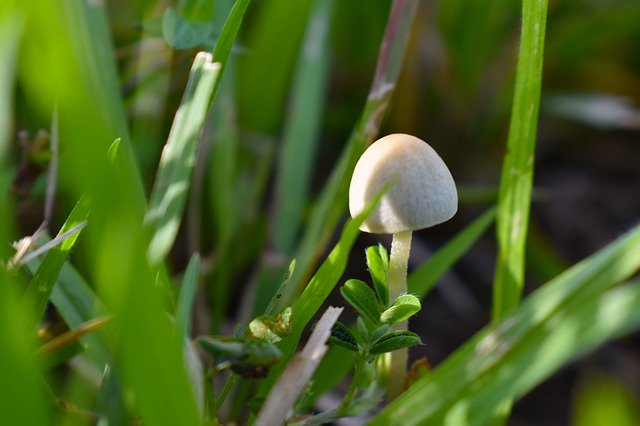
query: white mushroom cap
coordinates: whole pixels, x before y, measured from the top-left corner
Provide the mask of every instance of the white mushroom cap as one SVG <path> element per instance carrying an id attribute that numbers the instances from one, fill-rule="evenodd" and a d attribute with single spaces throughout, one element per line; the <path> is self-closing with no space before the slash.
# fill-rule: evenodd
<path id="1" fill-rule="evenodd" d="M 369 201 L 390 181 L 393 185 L 360 228 L 363 232 L 386 234 L 423 229 L 447 221 L 456 213 L 458 201 L 455 183 L 451 174 L 444 162 L 428 144 L 416 137 L 405 134 L 392 134 L 375 141 L 361 156 L 355 167 L 349 190 L 349 207 L 352 218 L 362 212 Z"/>

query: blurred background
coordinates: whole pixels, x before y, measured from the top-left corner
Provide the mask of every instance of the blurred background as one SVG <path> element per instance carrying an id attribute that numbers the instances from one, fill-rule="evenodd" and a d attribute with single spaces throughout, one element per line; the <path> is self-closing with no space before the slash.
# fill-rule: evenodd
<path id="1" fill-rule="evenodd" d="M 527 293 L 637 224 L 640 214 L 640 3 L 636 0 L 549 0 L 541 109 L 536 151 L 534 189 L 527 263 Z M 495 201 L 508 129 L 518 44 L 521 2 L 510 0 L 422 0 L 419 7 L 401 77 L 380 134 L 399 132 L 414 134 L 430 143 L 448 164 L 460 189 L 460 211 L 449 223 L 415 234 L 411 265 L 416 266 Z M 227 279 L 232 289 L 225 324 L 229 331 L 241 310 L 241 297 L 255 277 L 259 262 L 289 263 L 286 251 L 274 250 L 272 215 L 277 206 L 278 157 L 291 105 L 288 93 L 292 89 L 297 55 L 302 46 L 311 2 L 267 0 L 252 3 L 247 14 L 217 102 L 221 119 L 233 121 L 238 145 L 231 167 L 214 158 L 221 148 L 214 143 L 205 148 L 200 173 L 199 215 L 186 220 L 170 259 L 174 271 L 183 271 L 192 251 L 202 252 L 205 263 L 214 264 L 224 245 L 230 263 L 223 271 L 211 265 L 207 280 Z M 153 182 L 155 171 L 196 52 L 213 46 L 231 2 L 187 1 L 183 2 L 110 0 L 105 2 L 121 90 L 126 107 L 135 153 L 147 194 Z M 367 98 L 391 1 L 350 0 L 333 2 L 323 103 L 313 167 L 306 195 L 310 206 L 328 178 Z M 640 335 L 636 334 L 604 347 L 563 370 L 515 405 L 511 425 L 619 424 L 610 419 L 640 419 Z M 489 321 L 496 240 L 491 229 L 439 284 L 412 325 L 427 343 L 412 354 L 436 364 Z M 49 116 L 40 115 L 23 100 L 17 88 L 18 135 L 14 152 L 19 165 L 14 181 L 21 234 L 30 234 L 40 224 L 46 173 Z M 206 36 L 197 45 L 181 44 L 180 34 L 172 32 L 171 19 L 198 20 L 207 14 L 214 17 Z M 363 234 L 354 250 L 346 277 L 366 277 L 363 248 L 379 241 L 378 237 Z M 220 210 L 218 179 L 227 172 L 233 174 L 234 208 Z M 75 200 L 71 192 L 66 192 L 62 176 L 53 229 L 58 229 Z M 73 255 L 79 270 L 88 267 L 81 248 Z M 199 329 L 206 332 L 208 312 Z M 225 109 L 228 94 L 234 107 Z M 167 14 L 179 9 L 181 18 Z"/>

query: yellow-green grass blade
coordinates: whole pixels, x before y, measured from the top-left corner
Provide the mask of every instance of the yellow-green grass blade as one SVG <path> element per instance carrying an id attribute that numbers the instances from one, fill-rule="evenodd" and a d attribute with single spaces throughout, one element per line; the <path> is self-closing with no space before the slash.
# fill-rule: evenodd
<path id="1" fill-rule="evenodd" d="M 238 99 L 243 122 L 253 131 L 273 134 L 281 120 L 291 74 L 312 6 L 314 0 L 300 0 L 293 2 L 277 0 L 266 0 L 257 4 L 253 23 L 245 36 L 246 49 L 252 53 L 239 58 L 238 77 L 243 84 L 238 87 Z M 257 98 L 260 103 L 260 108 L 255 107 Z"/>
<path id="2" fill-rule="evenodd" d="M 27 288 L 23 297 L 23 300 L 30 305 L 33 311 L 34 319 L 37 322 L 43 318 L 52 290 L 58 279 L 58 275 L 62 267 L 67 259 L 79 236 L 80 232 L 77 232 L 66 239 L 60 245 L 49 250 L 36 271 Z M 82 197 L 76 205 L 65 222 L 58 235 L 61 235 L 88 219 L 90 204 L 86 197 Z"/>
<path id="3" fill-rule="evenodd" d="M 496 319 L 518 304 L 524 285 L 525 249 L 529 218 L 532 190 L 534 163 L 534 151 L 536 138 L 541 87 L 547 0 L 522 0 L 522 27 L 515 86 L 515 91 L 506 154 L 503 163 L 497 208 L 496 229 L 498 248 L 498 255 L 494 281 L 492 314 Z"/>
<path id="4" fill-rule="evenodd" d="M 153 234 L 148 252 L 149 261 L 153 264 L 159 264 L 169 252 L 177 235 L 184 211 L 203 126 L 213 93 L 215 83 L 220 71 L 220 64 L 212 62 L 212 55 L 200 52 L 195 58 L 181 104 L 176 114 L 168 140 L 164 148 L 153 188 L 150 196 L 149 209 L 144 221 Z"/>
<path id="5" fill-rule="evenodd" d="M 309 21 L 304 40 L 299 53 L 284 131 L 276 187 L 276 205 L 273 234 L 273 243 L 279 252 L 290 255 L 296 239 L 305 206 L 308 200 L 309 182 L 315 160 L 325 100 L 328 75 L 330 22 L 333 0 L 316 0 Z"/>
<path id="6" fill-rule="evenodd" d="M 134 403 L 133 409 L 148 423 L 161 425 L 200 424 L 201 418 L 192 387 L 187 374 L 183 353 L 184 345 L 166 312 L 158 270 L 150 268 L 146 255 L 149 244 L 149 236 L 142 225 L 144 210 L 139 208 L 141 201 L 139 189 L 124 161 L 116 161 L 115 168 L 108 160 L 106 154 L 108 147 L 114 141 L 113 126 L 102 104 L 93 98 L 101 91 L 93 86 L 101 83 L 85 73 L 78 55 L 92 55 L 96 52 L 79 52 L 71 49 L 73 39 L 77 37 L 77 23 L 70 23 L 59 7 L 47 1 L 35 0 L 30 2 L 30 31 L 23 41 L 25 67 L 21 69 L 25 102 L 45 109 L 54 102 L 58 105 L 62 152 L 70 153 L 67 157 L 61 156 L 61 181 L 68 193 L 78 196 L 85 192 L 92 202 L 91 224 L 83 233 L 83 251 L 87 258 L 92 259 L 88 274 L 107 310 L 114 318 L 109 327 L 118 337 L 111 349 L 124 388 Z M 47 88 L 42 89 L 42 69 L 47 71 Z M 100 53 L 112 55 L 113 51 Z"/>
<path id="7" fill-rule="evenodd" d="M 10 123 L 13 119 L 12 102 L 19 43 L 23 28 L 24 11 L 11 0 L 0 3 L 0 205 L 0 246 L 0 299 L 0 375 L 2 379 L 3 395 L 0 399 L 0 425 L 29 424 L 48 425 L 51 421 L 51 407 L 48 403 L 35 355 L 32 330 L 28 326 L 30 313 L 18 301 L 17 289 L 19 284 L 11 274 L 7 273 L 6 264 L 11 254 L 8 243 L 12 238 L 13 209 L 8 196 L 11 169 L 5 165 L 8 141 L 12 139 Z"/>
<path id="8" fill-rule="evenodd" d="M 194 254 L 191 258 L 184 275 L 180 289 L 176 313 L 176 325 L 183 338 L 189 338 L 191 331 L 191 322 L 194 303 L 198 286 L 199 278 L 200 258 L 198 254 Z"/>
<path id="9" fill-rule="evenodd" d="M 435 369 L 429 377 L 420 380 L 386 408 L 371 424 L 396 424 L 394 419 L 403 419 L 403 424 L 442 424 L 445 418 L 458 424 L 479 424 L 491 417 L 497 405 L 523 395 L 567 362 L 595 346 L 640 326 L 640 283 L 614 290 L 609 289 L 636 273 L 640 267 L 640 226 L 631 231 L 595 254 L 576 265 L 540 288 L 509 315 L 495 321 L 477 334 Z"/>
<path id="10" fill-rule="evenodd" d="M 418 296 L 424 298 L 437 283 L 440 278 L 459 260 L 484 233 L 493 222 L 495 218 L 495 209 L 491 208 L 473 221 L 416 269 L 410 273 L 407 283 L 409 292 Z"/>

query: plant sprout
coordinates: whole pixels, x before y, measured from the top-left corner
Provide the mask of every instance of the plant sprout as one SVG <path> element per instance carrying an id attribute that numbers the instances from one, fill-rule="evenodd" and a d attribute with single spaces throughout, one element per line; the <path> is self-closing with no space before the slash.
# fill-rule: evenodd
<path id="1" fill-rule="evenodd" d="M 444 162 L 428 144 L 416 137 L 405 134 L 391 134 L 376 141 L 365 151 L 356 164 L 349 189 L 349 209 L 353 217 L 362 212 L 366 204 L 389 183 L 393 185 L 360 228 L 362 231 L 379 234 L 393 234 L 392 240 L 388 282 L 390 299 L 394 300 L 407 292 L 406 276 L 411 243 L 412 231 L 427 228 L 446 221 L 456 213 L 458 200 L 455 183 L 451 174 Z M 388 354 L 387 366 L 388 370 L 387 397 L 391 401 L 404 390 L 408 353 L 407 347 Z M 407 319 L 392 326 L 394 330 L 407 330 Z"/>

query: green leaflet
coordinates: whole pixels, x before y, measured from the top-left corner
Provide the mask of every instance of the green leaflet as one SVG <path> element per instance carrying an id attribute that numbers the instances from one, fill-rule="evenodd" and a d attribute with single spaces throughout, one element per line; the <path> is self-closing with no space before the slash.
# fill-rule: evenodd
<path id="1" fill-rule="evenodd" d="M 367 319 L 374 324 L 378 324 L 380 317 L 380 310 L 376 296 L 371 287 L 362 281 L 355 279 L 350 279 L 340 288 L 340 292 L 345 299 L 362 317 Z"/>
<path id="2" fill-rule="evenodd" d="M 398 349 L 416 346 L 422 344 L 421 338 L 415 333 L 408 331 L 395 331 L 383 336 L 373 343 L 369 351 L 370 354 L 380 354 L 393 351 Z"/>
<path id="3" fill-rule="evenodd" d="M 389 303 L 389 294 L 387 285 L 389 272 L 389 256 L 387 250 L 381 243 L 376 246 L 371 246 L 366 249 L 366 254 L 367 266 L 373 282 L 376 293 L 381 303 L 386 307 Z"/>
<path id="4" fill-rule="evenodd" d="M 403 321 L 414 315 L 416 313 L 421 309 L 421 304 L 418 298 L 414 295 L 406 294 L 398 297 L 394 302 L 392 306 L 383 312 L 380 316 L 380 322 L 384 323 L 393 324 Z"/>

